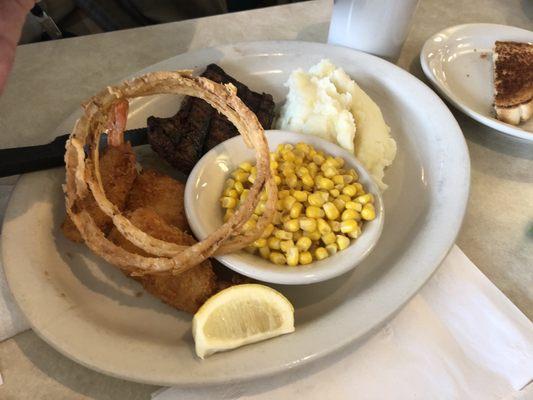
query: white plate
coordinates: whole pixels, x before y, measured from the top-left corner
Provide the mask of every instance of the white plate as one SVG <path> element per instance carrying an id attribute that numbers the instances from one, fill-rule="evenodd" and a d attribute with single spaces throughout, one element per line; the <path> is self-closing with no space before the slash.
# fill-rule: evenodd
<path id="1" fill-rule="evenodd" d="M 421 64 L 425 74 L 440 93 L 459 109 L 476 120 L 488 126 L 513 137 L 533 141 L 533 119 L 518 126 L 514 126 L 503 122 L 496 119 L 493 109 L 493 71 L 492 52 L 495 41 L 500 40 L 506 41 L 533 42 L 533 32 L 509 26 L 492 24 L 466 24 L 448 28 L 434 35 L 426 41 L 420 55 Z"/>
<path id="2" fill-rule="evenodd" d="M 125 379 L 163 385 L 201 385 L 250 379 L 284 371 L 310 362 L 368 335 L 390 318 L 420 289 L 449 251 L 458 233 L 467 203 L 470 171 L 468 153 L 460 128 L 448 109 L 433 91 L 405 71 L 376 57 L 345 48 L 305 42 L 257 42 L 232 45 L 186 53 L 152 66 L 149 70 L 168 70 L 188 68 L 217 62 L 229 73 L 258 91 L 269 91 L 279 103 L 287 93 L 283 84 L 291 71 L 298 67 L 307 68 L 326 56 L 353 76 L 380 106 L 398 144 L 398 154 L 385 179 L 389 186 L 383 197 L 386 219 L 378 247 L 354 270 L 333 280 L 313 285 L 284 287 L 276 286 L 295 305 L 296 333 L 225 353 L 217 354 L 204 361 L 195 358 L 191 333 L 191 317 L 166 306 L 143 292 L 139 285 L 80 245 L 69 242 L 61 235 L 60 226 L 64 213 L 61 186 L 65 176 L 61 168 L 22 176 L 14 190 L 6 213 L 2 235 L 2 254 L 7 279 L 14 296 L 36 332 L 61 353 L 93 369 Z M 171 115 L 176 111 L 179 99 L 167 96 L 156 96 L 132 102 L 129 127 L 144 126 L 148 115 Z M 58 129 L 58 134 L 72 128 L 73 116 Z"/>
<path id="3" fill-rule="evenodd" d="M 317 136 L 278 130 L 269 130 L 265 132 L 270 150 L 274 151 L 279 144 L 305 142 L 330 155 L 343 158 L 348 168 L 355 168 L 366 191 L 373 194 L 375 199 L 376 218 L 364 224 L 362 233 L 348 248 L 326 259 L 294 268 L 276 265 L 269 261 L 243 251 L 216 257 L 220 262 L 237 272 L 255 279 L 266 282 L 291 285 L 316 283 L 336 277 L 356 267 L 374 248 L 382 232 L 384 214 L 381 194 L 376 183 L 372 179 L 370 175 L 353 155 L 344 149 Z M 218 200 L 230 172 L 238 168 L 239 164 L 246 161 L 254 162 L 254 151 L 246 146 L 241 136 L 237 136 L 222 143 L 209 151 L 195 166 L 188 177 L 185 192 L 185 210 L 190 227 L 197 238 L 203 239 L 223 224 L 223 214 Z"/>

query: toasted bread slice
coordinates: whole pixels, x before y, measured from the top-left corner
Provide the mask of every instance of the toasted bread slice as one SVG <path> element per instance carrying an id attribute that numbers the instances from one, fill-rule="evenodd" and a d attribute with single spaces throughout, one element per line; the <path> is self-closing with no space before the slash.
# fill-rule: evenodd
<path id="1" fill-rule="evenodd" d="M 494 105 L 496 112 L 497 118 L 509 124 L 518 125 L 520 122 L 528 120 L 533 114 L 533 44 L 505 41 L 497 41 L 493 52 L 494 72 L 494 86 L 495 90 Z"/>

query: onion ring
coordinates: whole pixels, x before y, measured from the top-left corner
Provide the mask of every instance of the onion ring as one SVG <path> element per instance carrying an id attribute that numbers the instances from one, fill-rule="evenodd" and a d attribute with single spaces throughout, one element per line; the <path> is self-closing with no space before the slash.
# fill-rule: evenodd
<path id="1" fill-rule="evenodd" d="M 237 251 L 257 239 L 273 218 L 277 196 L 277 188 L 270 171 L 269 149 L 263 130 L 256 116 L 238 97 L 236 88 L 231 84 L 222 85 L 201 77 L 193 77 L 190 71 L 174 71 L 149 73 L 103 90 L 83 105 L 84 113 L 77 122 L 66 145 L 65 161 L 66 167 L 66 183 L 64 187 L 67 212 L 89 248 L 107 261 L 136 275 L 168 273 L 178 274 L 202 262 L 211 255 Z M 247 146 L 255 149 L 257 174 L 248 196 L 229 220 L 203 240 L 189 247 L 157 239 L 138 228 L 106 197 L 99 168 L 99 145 L 101 135 L 109 125 L 109 121 L 116 105 L 127 100 L 156 94 L 180 94 L 201 98 L 207 102 L 234 124 Z M 154 257 L 146 257 L 130 253 L 110 242 L 96 225 L 91 215 L 77 205 L 77 200 L 86 196 L 90 192 L 101 210 L 112 219 L 113 224 L 122 235 L 136 246 Z M 242 226 L 251 216 L 260 199 L 262 188 L 267 188 L 267 199 L 264 213 L 253 230 L 243 234 Z M 86 156 L 85 147 L 90 150 Z"/>

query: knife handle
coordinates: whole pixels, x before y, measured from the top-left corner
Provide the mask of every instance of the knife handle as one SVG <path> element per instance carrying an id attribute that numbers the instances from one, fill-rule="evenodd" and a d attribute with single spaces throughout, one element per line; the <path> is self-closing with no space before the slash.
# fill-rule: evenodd
<path id="1" fill-rule="evenodd" d="M 56 167 L 64 165 L 64 161 L 65 145 L 69 135 L 67 134 L 56 137 L 50 144 L 15 148 L 0 149 L 0 177 L 15 175 Z"/>

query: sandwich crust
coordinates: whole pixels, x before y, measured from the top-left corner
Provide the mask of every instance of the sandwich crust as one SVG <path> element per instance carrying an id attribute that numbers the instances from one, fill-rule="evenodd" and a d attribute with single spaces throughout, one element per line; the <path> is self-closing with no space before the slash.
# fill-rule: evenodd
<path id="1" fill-rule="evenodd" d="M 516 125 L 523 121 L 528 120 L 533 114 L 533 45 L 528 43 L 496 41 L 493 55 L 494 67 L 494 86 L 495 90 L 494 105 L 498 119 L 511 124 Z"/>

